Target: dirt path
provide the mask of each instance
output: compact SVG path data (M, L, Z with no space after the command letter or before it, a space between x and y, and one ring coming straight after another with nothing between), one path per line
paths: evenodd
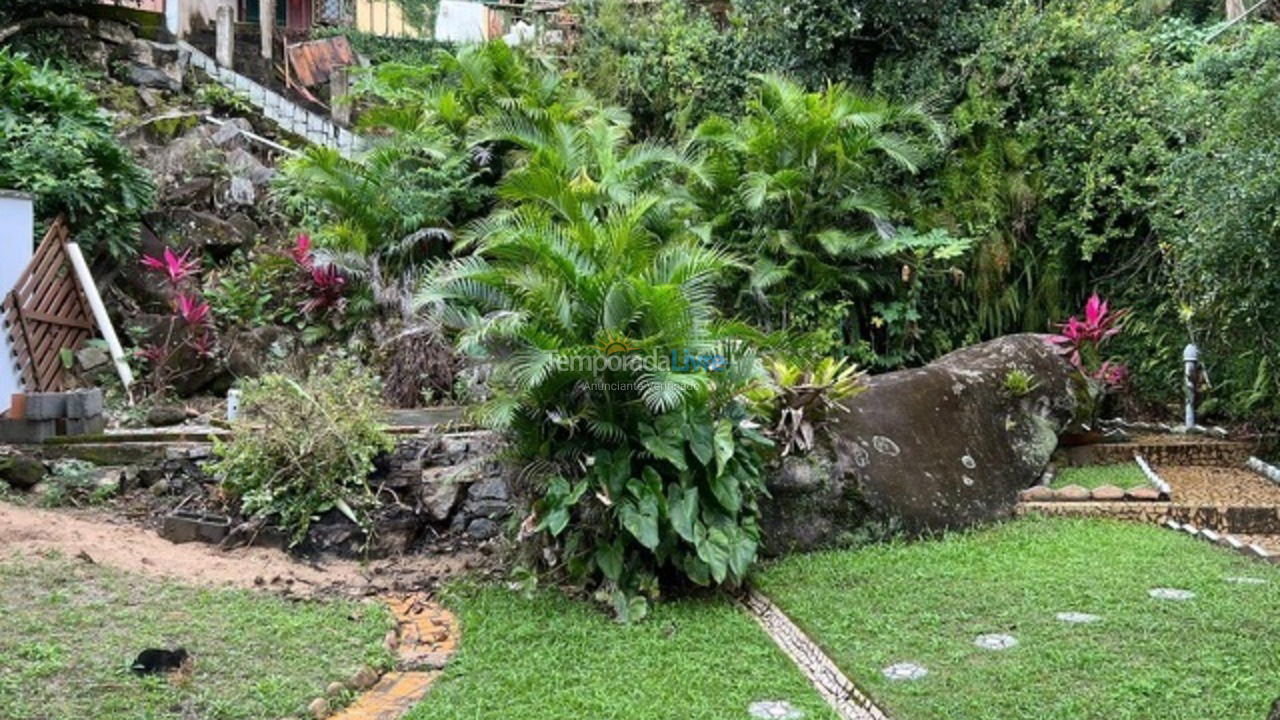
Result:
M0 502L0 561L15 555L25 557L56 551L72 558L84 552L94 562L130 572L159 576L197 585L267 589L302 596L331 593L354 595L367 595L435 588L444 579L481 564L484 558L478 552L445 556L415 555L363 563L329 558L317 563L300 560L276 549L246 548L225 551L199 543L176 545L143 528L91 512L42 510Z

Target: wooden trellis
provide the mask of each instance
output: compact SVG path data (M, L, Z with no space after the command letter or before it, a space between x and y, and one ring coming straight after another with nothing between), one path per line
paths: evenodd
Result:
M78 282L65 247L70 235L64 218L59 217L53 223L37 249L31 261L5 299L3 305L4 326L25 390L29 392L54 392L67 390L67 370L62 359L63 350L74 351L92 335L94 326L88 301Z

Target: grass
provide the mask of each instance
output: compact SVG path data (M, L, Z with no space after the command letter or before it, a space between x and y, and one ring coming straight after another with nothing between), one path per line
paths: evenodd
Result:
M384 605L349 601L297 602L249 591L200 589L121 573L95 565L56 557L39 560L0 558L0 717L15 720L81 720L88 718L127 720L196 717L223 720L259 720L297 714L332 681L344 679L366 662L378 665L391 660L379 643L393 621ZM170 647L183 644L195 658L195 673L184 686L162 677L137 678L126 670L138 652L146 647Z
M459 611L463 634L462 647L427 698L408 715L409 720L578 720L700 720L749 719L748 705L757 700L784 699L804 711L806 720L832 719L836 717L748 615L725 599L687 600L659 604L642 623L623 627L611 621L597 608L552 592L540 592L531 600L501 588L488 587L463 590L449 605Z
M1127 489L1148 485L1148 481L1139 466L1133 462L1117 464L1060 468L1050 486L1056 489L1071 485L1078 485L1090 490L1106 485L1113 485L1122 489Z
M913 544L896 544L788 558L762 571L757 583L824 647L844 670L878 699L897 720L1077 720L1094 718L1112 720L1245 720L1263 718L1280 689L1280 658L1273 633L1280 622L1280 570L1165 529L1103 520L1029 518L991 528ZM902 660L926 665L931 674L919 681L891 683L882 676L881 669ZM977 634L1012 633L1021 644L1003 652L984 651L972 643ZM1197 596L1184 602L1151 599L1146 592L1155 586L1189 589ZM1072 626L1054 617L1065 610L1103 615L1098 623ZM1228 576L1249 576L1270 581L1259 585L1228 583Z

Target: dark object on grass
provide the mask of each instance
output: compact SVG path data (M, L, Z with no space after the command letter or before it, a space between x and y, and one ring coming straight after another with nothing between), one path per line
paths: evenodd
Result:
M130 669L139 676L160 673L166 673L179 670L190 657L184 648L180 647L174 650L152 649L146 649L139 654Z
M1266 720L1280 720L1280 698L1277 698L1273 703L1269 714Z

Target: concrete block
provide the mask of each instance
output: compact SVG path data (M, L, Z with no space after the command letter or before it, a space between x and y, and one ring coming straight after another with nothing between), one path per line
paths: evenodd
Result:
M69 418L81 419L92 418L103 414L104 407L103 394L101 388L92 388L90 389L77 390L67 394L65 416Z
M67 409L67 394L55 392L26 393L26 404L24 417L29 420L52 420L65 417Z
M106 421L104 415L97 415L97 416L85 418L68 418L63 421L64 425L64 434L72 436L87 435L99 435L105 433Z
M57 435L57 420L50 419L46 420L6 420L0 420L0 442L19 444L36 444L41 443Z

